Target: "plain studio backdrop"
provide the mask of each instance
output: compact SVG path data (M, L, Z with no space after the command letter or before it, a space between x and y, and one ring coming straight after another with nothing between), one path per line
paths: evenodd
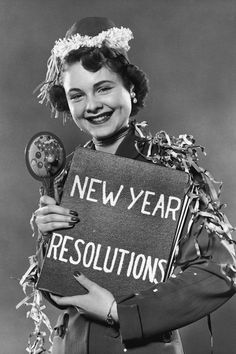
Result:
M206 147L208 156L200 161L203 166L212 172L216 179L224 182L222 201L228 204L226 212L232 224L236 224L236 183L235 179L236 145L236 2L224 0L145 0L68 0L47 0L43 1L21 0L0 0L0 27L1 45L0 66L1 78L0 83L1 95L0 102L1 172L0 176L1 190L1 225L0 270L1 280L0 303L1 310L0 337L0 354L24 354L28 335L33 326L32 321L26 318L26 307L15 310L15 306L24 296L18 280L28 267L28 256L34 253L35 248L29 223L32 211L37 208L40 184L29 175L26 169L24 159L24 148L31 136L40 131L50 131L58 135L63 141L68 153L86 140L71 121L64 126L61 119L51 119L49 109L37 103L37 99L32 93L35 87L45 79L46 63L55 40L64 36L68 27L78 19L88 16L107 16L117 24L129 27L133 30L135 37L131 42L130 59L149 75L151 89L145 109L137 116L137 121L148 120L153 132L164 130L173 135L184 133L192 133L196 138L198 143ZM236 298L234 297L222 308L212 314L215 354L234 354L236 345ZM210 339L206 318L180 330L186 354L210 354ZM47 312L54 323L58 312L48 305Z

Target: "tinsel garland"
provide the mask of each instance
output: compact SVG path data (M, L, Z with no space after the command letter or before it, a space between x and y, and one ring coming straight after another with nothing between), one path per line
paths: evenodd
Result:
M193 136L185 134L177 137L170 136L164 131L157 132L153 137L147 130L148 126L146 122L138 123L134 121L132 123L138 135L135 144L137 151L146 159L154 163L160 164L166 167L181 170L187 172L190 178L189 185L188 194L191 201L190 206L191 218L189 222L187 234L181 237L186 237L194 236L196 253L200 258L201 252L197 239L204 227L209 236L216 235L231 256L232 262L229 264L221 264L221 270L236 287L236 260L234 246L236 242L232 239L231 232L236 229L231 225L226 216L221 210L225 205L220 203L220 194L223 183L215 181L209 172L198 165L198 150L205 154L204 148L200 145L196 145ZM34 321L35 327L34 331L29 335L27 351L31 354L51 353L51 348L45 350L45 342L46 332L41 329L43 324L49 332L49 340L51 343L52 328L48 318L43 311L46 307L42 305L42 296L39 290L36 289L36 285L39 274L39 269L36 255L30 257L30 266L21 279L20 283L26 296L17 306L17 308L23 305L32 307L27 313L27 317L30 317ZM191 235L192 225L198 219L203 220L194 235ZM34 231L34 213L30 224ZM178 257L178 248L174 258ZM30 288L30 294L26 294ZM64 172L65 177L68 170ZM218 188L214 187L218 184Z
M201 251L198 242L198 238L201 233L202 229L206 230L209 237L216 235L223 246L231 256L231 264L221 264L221 271L236 287L236 265L235 246L236 242L232 238L231 233L236 230L230 223L228 219L221 209L226 205L221 203L219 199L222 187L222 182L217 182L209 172L198 165L198 150L205 154L205 149L201 146L196 144L192 135L179 135L178 137L170 136L164 131L157 132L154 136L148 131L148 126L147 122L138 123L134 122L134 126L139 136L136 142L135 146L137 150L145 159L162 165L167 167L184 171L189 175L190 179L189 183L193 188L188 189L190 201L190 206L191 218L189 222L187 234L182 236L186 238L194 236L195 246L197 256L201 257ZM191 234L193 223L197 220L202 220L194 235ZM176 259L178 255L178 248L175 258Z
M40 291L36 288L36 284L39 276L38 263L36 255L32 255L34 256L29 257L30 266L26 272L22 277L20 281L23 291L26 296L21 302L17 304L16 309L18 309L23 305L30 307L29 312L28 310L25 317L33 319L34 325L34 330L29 334L28 339L28 344L25 350L30 354L36 354L51 353L51 344L48 350L44 347L47 345L46 340L52 344L52 337L53 330L51 326L50 321L46 314L44 312L46 306L42 304L42 295ZM42 328L45 327L46 331ZM49 335L45 332L48 331Z

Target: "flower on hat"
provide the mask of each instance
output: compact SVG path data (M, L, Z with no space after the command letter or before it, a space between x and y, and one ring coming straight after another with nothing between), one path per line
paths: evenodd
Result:
M131 48L128 43L133 37L132 31L128 28L121 27L121 28L114 27L104 31L100 32L99 34L93 37L86 35L82 36L78 33L68 38L60 39L55 42L55 45L51 52L58 58L63 59L71 50L75 50L84 47L101 47L105 43L108 47L113 48L118 50L121 49L127 51Z

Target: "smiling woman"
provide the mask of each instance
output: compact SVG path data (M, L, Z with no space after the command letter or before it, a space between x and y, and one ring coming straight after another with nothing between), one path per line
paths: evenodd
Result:
M78 50L72 50L63 58L61 74L58 80L61 84L59 85L52 85L49 89L47 94L51 103L56 111L62 112L66 115L72 115L73 119L79 128L90 135L96 144L97 149L114 153L120 143L120 138L114 143L114 134L119 138L125 137L128 130L129 118L138 112L139 108L143 107L144 103L144 99L148 91L147 79L144 73L134 65L130 64L126 56L103 44L101 48L93 48L83 47ZM113 137L113 142L108 149L104 141L109 142L109 137Z
M190 182L188 224L185 232L173 254L174 264L176 274L165 281L146 290L121 298L76 272L75 279L87 290L87 294L64 297L44 294L55 306L67 308L66 312L59 318L55 331L53 354L121 354L124 350L136 354L164 354L182 354L183 350L177 329L195 321L209 314L225 303L235 292L236 258L230 233L232 227L220 209L221 205L210 174L198 166L197 147L192 136L181 135L177 138L171 137L163 131L156 134L153 138L142 129L146 124L131 121L130 117L136 114L143 105L148 90L147 79L144 73L129 61L127 54L129 47L128 43L133 33L127 28L117 28L109 19L92 17L84 19L73 25L64 39L56 42L49 59L47 75L39 96L42 102L49 101L55 114L62 112L64 116L71 116L77 126L92 138L84 147L167 167L182 170L188 173ZM79 222L78 212L59 206L60 201L44 195L40 200L40 208L34 213L39 232L39 255L44 255L45 245L53 231L63 228L69 229ZM150 216L151 211L146 209L155 193L147 190L144 197L141 212ZM155 203L152 215L164 207L164 201L161 196ZM172 199L167 205L168 213L162 214L166 219L180 204L171 207ZM138 194L131 190L132 204L144 191ZM65 182L68 168L62 173L61 181ZM95 244L90 243L85 252L90 248L95 252ZM95 191L91 185L90 193ZM57 192L58 184L54 183ZM139 255L138 260L144 257Z

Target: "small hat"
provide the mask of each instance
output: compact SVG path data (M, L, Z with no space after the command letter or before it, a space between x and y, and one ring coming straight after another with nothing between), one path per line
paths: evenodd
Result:
M74 23L71 27L66 33L66 38L70 37L78 33L83 36L87 35L93 37L99 34L100 32L105 31L111 28L116 27L114 23L110 20L108 18L102 17L86 17Z
M114 22L109 19L105 17L86 17L74 23L71 27L66 33L65 38L68 39L72 38L76 35L94 37L98 36L100 33L110 30L108 29L116 28L116 26ZM128 54L127 56L128 47L127 50L120 45L120 46L116 48L119 53L124 55L127 59L128 61ZM96 43L94 40L95 45L96 47Z

